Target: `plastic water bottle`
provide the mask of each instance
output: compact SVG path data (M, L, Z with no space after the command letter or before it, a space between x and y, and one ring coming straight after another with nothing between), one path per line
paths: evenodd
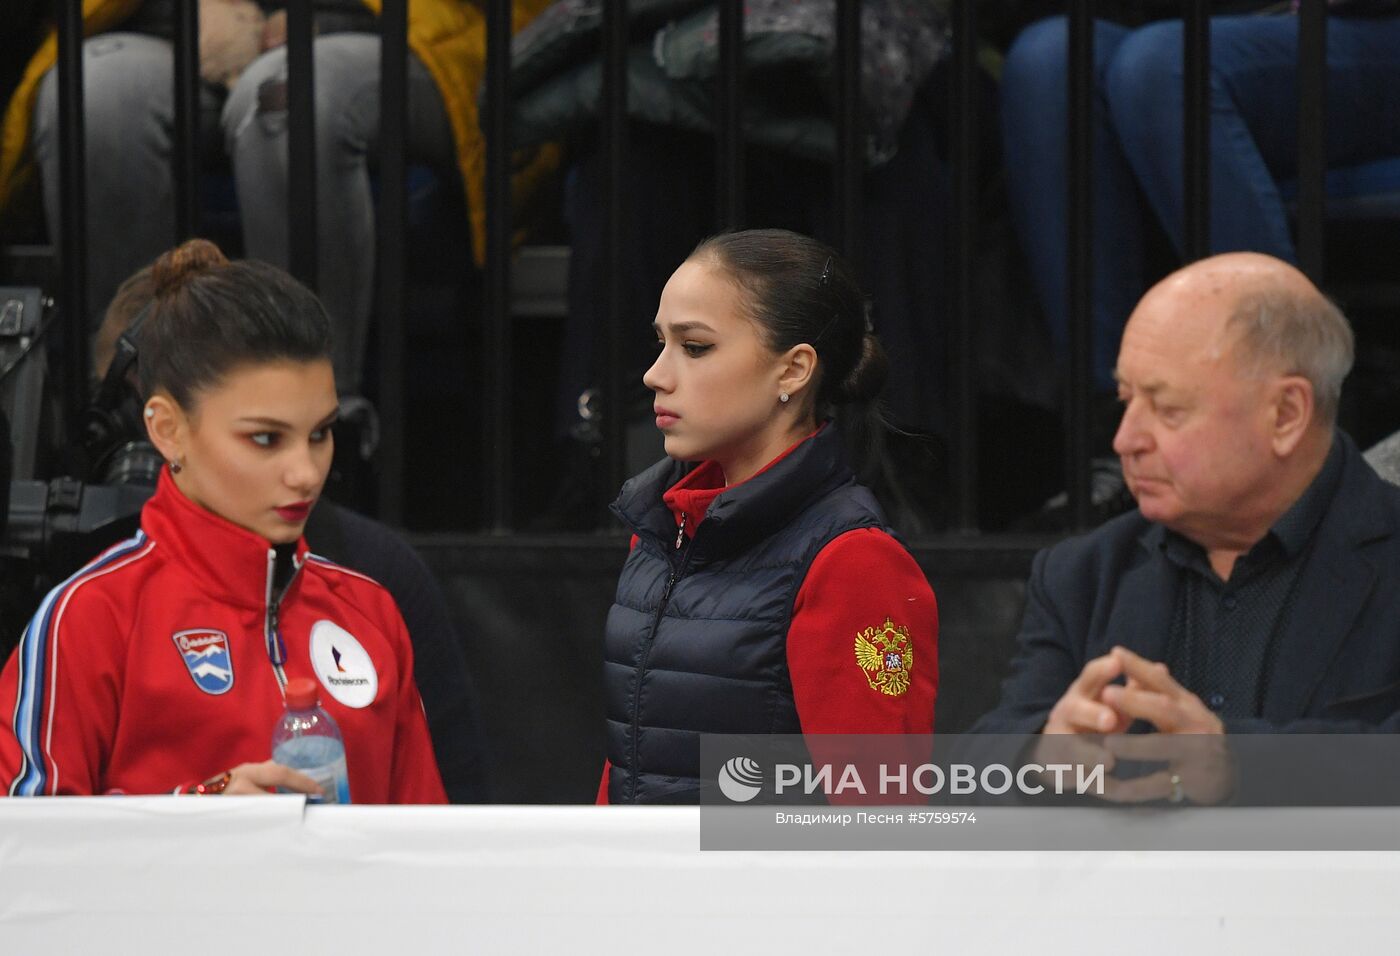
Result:
M284 697L286 708L272 734L272 755L275 762L296 770L310 777L322 788L324 796L308 795L309 802L347 804L351 802L344 744L337 725L327 712L320 707L317 684L312 678L294 678L287 681Z

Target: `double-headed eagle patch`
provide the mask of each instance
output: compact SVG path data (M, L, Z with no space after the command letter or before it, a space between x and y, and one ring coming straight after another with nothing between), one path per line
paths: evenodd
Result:
M901 696L909 690L914 659L911 637L907 627L895 625L888 616L882 625L867 628L856 635L854 647L856 662L863 672L871 688L891 696Z

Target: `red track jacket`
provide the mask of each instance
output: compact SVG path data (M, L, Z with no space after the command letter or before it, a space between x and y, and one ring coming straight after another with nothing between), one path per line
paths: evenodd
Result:
M282 685L287 678L307 676L319 681L322 705L337 722L345 741L352 799L361 803L437 803L446 802L413 674L412 653L404 623L389 593L370 579L309 554L304 539L297 542L293 577L278 601L272 582L274 553L266 541L187 500L163 471L156 494L143 509L140 533L100 556L47 595L0 676L0 711L11 719L0 727L0 788L9 795L132 793L168 793L242 763L269 759L271 733L283 710Z

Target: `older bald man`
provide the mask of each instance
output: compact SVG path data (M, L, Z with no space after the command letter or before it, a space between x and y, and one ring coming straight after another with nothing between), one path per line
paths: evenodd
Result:
M1040 553L1034 561L1016 658L997 708L977 723L976 732L1113 733L1146 727L1164 733L1369 731L1400 729L1400 490L1382 481L1334 424L1340 387L1352 364L1353 338L1345 318L1300 272L1279 260L1256 254L1228 254L1200 261L1166 278L1142 299L1125 330L1115 372L1124 415L1113 444L1139 509Z

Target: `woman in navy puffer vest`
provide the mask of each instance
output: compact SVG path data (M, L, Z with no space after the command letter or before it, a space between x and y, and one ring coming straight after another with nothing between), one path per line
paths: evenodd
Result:
M866 319L866 304L848 266L829 247L782 229L723 234L702 242L665 285L654 325L660 355L646 374L668 458L627 482L612 508L636 534L607 623L605 651L608 757L599 802L695 803L700 791L699 734L932 733L937 682L937 611L933 593L914 560L892 535L872 494L855 482L831 417L856 434L873 434L880 422L873 403L885 379L886 359Z

